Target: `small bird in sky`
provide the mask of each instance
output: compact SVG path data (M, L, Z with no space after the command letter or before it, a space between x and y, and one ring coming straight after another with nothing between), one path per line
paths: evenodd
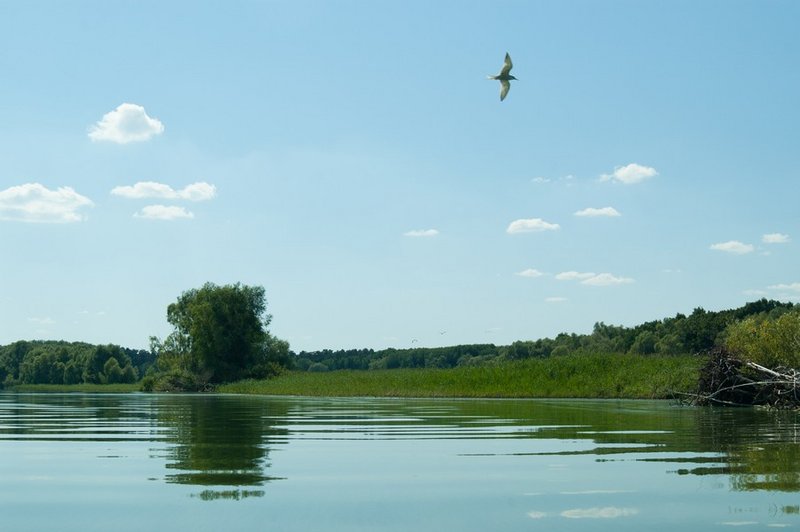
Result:
M488 79L495 80L499 80L501 84L500 95L500 100L503 101L509 92L510 86L510 80L518 80L513 76L509 74L513 66L509 53L506 53L504 63L500 73L494 76L488 76Z

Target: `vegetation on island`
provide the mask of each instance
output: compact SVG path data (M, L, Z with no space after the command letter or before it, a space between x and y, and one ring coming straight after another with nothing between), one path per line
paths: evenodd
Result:
M290 352L288 343L273 336L267 329L271 321L263 288L237 284L221 286L209 283L185 292L167 308L167 319L174 329L165 339L151 338L150 350L133 350L113 345L98 346L82 343L23 341L0 347L0 382L5 386L63 386L134 385L145 391L209 391L267 394L486 397L666 397L673 393L697 392L698 383L709 383L709 354L724 350L738 369L750 363L786 370L782 375L794 375L794 368L800 367L800 306L761 298L739 308L714 312L698 308L688 315L681 314L628 327L596 323L589 334L562 333L553 338L514 342L510 345L478 344L434 348L329 350Z

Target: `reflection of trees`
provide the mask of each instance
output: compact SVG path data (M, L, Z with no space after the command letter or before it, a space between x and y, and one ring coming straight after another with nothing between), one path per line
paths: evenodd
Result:
M700 467L681 472L699 475L724 473L729 475L731 488L738 491L764 490L794 492L800 491L800 426L796 412L774 411L755 408L703 408L698 410L698 438L708 451L720 453L719 465L715 467Z
M261 490L242 490L237 488L259 486L275 478L266 474L269 436L279 434L265 422L266 409L270 408L270 415L281 415L272 411L276 405L269 404L265 401L238 397L198 396L166 397L158 410L160 423L170 429L166 440L176 445L167 451L167 468L176 472L166 475L166 481L170 483L227 487L223 490L206 489L197 496L203 500L226 499L238 499L264 495Z
M524 437L578 441L587 439L596 445L586 449L558 452L546 454L580 454L596 456L603 460L613 460L615 455L638 455L638 460L680 464L674 473L692 475L728 475L731 489L738 491L762 490L800 492L800 417L797 412L773 411L755 408L715 408L685 407L663 408L663 403L654 408L646 402L610 402L602 406L596 401L556 401L516 402L510 401L494 404L465 404L473 414L506 417L511 424L539 426L537 430L525 433ZM782 513L791 513L795 507L783 507Z

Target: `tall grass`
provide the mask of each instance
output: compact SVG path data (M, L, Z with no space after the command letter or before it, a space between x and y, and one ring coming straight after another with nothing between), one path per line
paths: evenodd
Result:
M668 398L675 392L695 391L701 359L694 356L646 356L615 354L576 354L545 359L533 359L481 367L461 367L450 369L400 369L373 371L291 372L269 380L247 380L220 386L219 391L225 393L281 395L329 396L441 397L490 398Z

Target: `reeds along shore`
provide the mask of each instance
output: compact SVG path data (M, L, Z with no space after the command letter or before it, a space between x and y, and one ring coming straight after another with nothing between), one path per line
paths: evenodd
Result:
M403 369L363 371L349 370L316 373L291 371L270 380L247 380L220 386L218 391L225 393L316 396L437 397L488 398L602 398L669 399L696 389L698 372L705 359L697 356L649 356L618 354L576 354L572 355L511 362L491 366L461 367L450 369Z

